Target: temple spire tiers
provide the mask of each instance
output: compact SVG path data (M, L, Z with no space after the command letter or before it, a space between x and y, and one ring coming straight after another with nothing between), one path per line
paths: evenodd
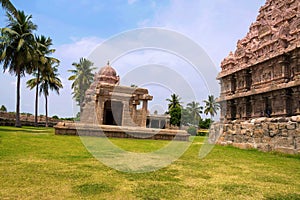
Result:
M247 115L246 119L262 116L270 116L293 115L297 114L295 109L287 113L284 112L280 102L282 101L280 94L282 90L290 89L294 90L300 86L300 72L299 68L300 52L300 2L293 0L286 0L282 1L276 0L270 0L260 9L256 21L252 23L246 36L238 41L236 50L232 52L222 61L221 66L222 70L217 77L220 80L222 87L221 95L219 99L220 102L229 103L229 101L234 100L239 104L244 101L243 98L254 96L254 98L263 99L268 96L272 96L270 110L265 110L263 106L256 104L256 108L251 108L252 112L251 115L244 113L238 114L232 113L230 119L235 114L238 120L240 115L243 120ZM296 102L296 95L292 92L287 101L293 104ZM243 108L239 108L243 113L247 110L245 104ZM299 107L299 103L295 103L297 104L290 107ZM232 108L232 111L239 112L233 108ZM220 113L224 116L220 118L224 118L225 113ZM271 109L273 113L269 113Z
M300 109L300 17L300 2L297 0L267 0L264 6L261 7L255 22L250 25L249 31L244 38L238 40L235 51L231 52L221 63L221 71L217 77L221 85L221 94L217 101L221 106L220 123L216 123L212 125L210 135L210 140L224 145L231 145L242 148L255 148L265 151L278 151L286 153L296 154L300 153Z

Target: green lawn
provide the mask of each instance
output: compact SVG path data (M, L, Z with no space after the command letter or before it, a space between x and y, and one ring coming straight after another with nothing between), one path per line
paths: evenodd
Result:
M224 147L216 146L208 156L203 159L197 158L204 137L196 137L192 144L182 157L167 167L151 173L139 173L135 174L116 171L104 165L98 161L86 150L79 137L71 136L55 136L53 128L39 128L25 127L21 129L10 127L0 127L0 199L174 199L300 199L300 156L292 156L259 152L254 150L241 150L231 147ZM169 141L138 140L127 139L110 139L113 143L125 149L137 152L147 152L164 146Z

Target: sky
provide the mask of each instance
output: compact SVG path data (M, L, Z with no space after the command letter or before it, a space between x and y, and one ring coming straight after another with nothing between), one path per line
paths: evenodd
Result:
M179 0L166 0L162 1L150 0L113 0L109 1L89 0L54 0L50 1L42 0L31 0L27 1L11 0L17 9L24 10L26 14L31 14L33 22L39 26L35 34L51 37L53 41L53 47L57 51L52 55L61 61L59 71L64 88L60 90L60 96L53 92L49 97L49 116L72 117L78 111L72 98L71 81L67 80L71 74L67 71L72 68L72 62L78 62L81 57L90 58L98 71L109 60L120 76L122 85L136 84L139 86L148 88L150 94L154 96L153 100L149 105L150 112L156 110L160 113L165 112L167 103L165 99L173 93L179 94L184 104L194 100L202 104L208 93L218 96L218 91L210 88L218 88L218 82L210 83L208 79L215 80L214 73L220 71L220 63L230 52L235 50L237 41L245 36L249 29L250 24L255 21L260 7L264 4L265 0L191 0L187 1ZM158 47L168 40L167 48L146 48L132 49L113 58L102 56L109 54L104 50L100 51L105 44L126 45L138 43L143 43L143 30L150 28L162 30L158 33L168 32L167 38L156 36L150 41ZM0 74L1 85L0 90L0 105L5 105L8 111L14 111L16 100L16 78L6 72ZM32 76L26 75L21 84L21 112L34 113L34 92L26 88L26 81ZM195 57L189 56L199 52L204 67L195 66L195 62L191 62ZM0 27L5 27L7 23L4 9L0 8ZM39 114L45 113L43 96L39 104ZM195 43L199 48L183 51L188 41L192 47ZM178 38L186 42L181 43ZM171 51L175 48L177 52Z

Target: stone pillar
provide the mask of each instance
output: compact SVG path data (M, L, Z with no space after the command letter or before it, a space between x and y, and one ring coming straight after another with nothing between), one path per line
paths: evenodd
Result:
M135 124L137 124L136 115L136 105L134 101L134 104L132 106L132 122Z
M237 85L236 80L236 76L234 73L230 78L230 94L234 94L236 89L236 83Z
M241 118L244 119L248 118L247 117L247 113L246 102L246 97L241 98L241 101L240 101L242 108Z
M97 114L98 121L101 126L103 124L104 110L105 99L99 99L98 104L95 106L99 107L96 109L98 109Z
M147 100L143 100L142 111L142 118L141 127L146 127L147 112L147 107L148 101Z

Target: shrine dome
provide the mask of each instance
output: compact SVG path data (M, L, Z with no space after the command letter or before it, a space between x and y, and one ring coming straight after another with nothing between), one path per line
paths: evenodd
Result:
M116 70L110 66L109 61L106 66L102 67L99 72L98 75L99 78L101 83L116 84L118 84L120 79L119 76L117 76Z

